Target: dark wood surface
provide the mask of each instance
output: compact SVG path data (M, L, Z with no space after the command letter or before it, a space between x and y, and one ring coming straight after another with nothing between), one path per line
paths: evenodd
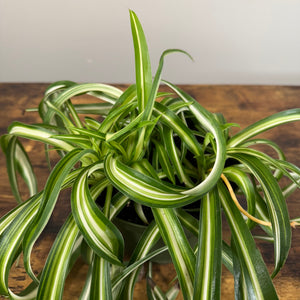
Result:
M204 107L213 112L222 112L228 122L240 123L242 129L251 123L269 115L289 108L300 107L300 87L276 86L238 86L186 85L183 88L201 103ZM5 134L8 126L14 120L30 123L39 122L37 113L23 113L27 107L36 107L42 97L47 84L14 84L2 83L0 87L0 134ZM300 299L300 228L293 230L292 248L285 266L274 280L274 284L281 299ZM63 194L50 222L42 236L36 243L32 256L32 262L33 268L36 272L40 271L53 241L69 210L68 196ZM284 150L288 159L300 167L300 122L282 126L271 130L261 136L270 138L279 144ZM5 166L5 157L1 151L0 158L0 218L16 205L9 187ZM25 146L33 162L35 170L38 176L40 189L45 183L48 173L42 146L38 143L26 142ZM75 267L75 272L67 279L64 299L76 299L83 284L87 268L80 260ZM30 282L23 269L21 261L19 266L14 266L10 274L9 283L13 291L19 291ZM170 265L154 265L155 279L163 289L167 288L169 280L174 276L174 268ZM233 278L224 267L222 279L222 299L233 299ZM298 192L287 200L291 218L300 216L300 193ZM258 244L268 265L272 270L273 255L272 245L265 243ZM135 299L145 299L145 281L143 278L136 286ZM224 237L228 236L228 231L225 226Z

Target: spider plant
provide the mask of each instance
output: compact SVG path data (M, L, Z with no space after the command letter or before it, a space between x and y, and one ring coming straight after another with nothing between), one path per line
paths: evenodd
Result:
M175 299L180 288L185 299L220 299L222 265L229 269L235 280L235 295L237 299L278 299L272 280L284 265L291 245L291 226L297 225L297 219L290 220L285 199L299 187L300 169L286 160L283 152L275 142L255 137L260 133L277 126L300 119L300 108L283 111L259 121L233 135L229 129L236 124L226 122L222 115L209 112L188 94L170 82L160 79L165 56L174 52L187 53L178 49L166 50L161 56L156 74L152 77L147 43L140 23L134 12L129 11L135 53L136 83L123 91L113 86L96 83L79 84L68 81L59 81L49 86L37 110L42 120L39 124L25 124L15 121L9 126L7 134L1 137L1 146L6 156L8 174L14 195L19 204L0 220L0 293L12 299L61 299L65 280L76 260L83 254L90 267L80 299L131 299L141 266L165 250L169 253L176 271L173 287L165 294L153 280L152 271L149 267L147 292L150 299ZM55 240L41 273L36 276L31 267L30 257L34 245L48 223L60 193L63 189L70 189L71 211ZM57 151L59 159L52 169L43 190L38 192L36 178L31 163L22 145L23 138L45 143L47 158L49 151ZM113 220L130 206L134 214L146 227L129 259L124 259L124 238ZM8 275L13 263L22 253L24 268L33 281L20 295L14 294L8 285ZM274 266L271 275L256 245L254 238L258 238L273 242L274 249ZM19 176L26 182L30 195L26 202L22 200L18 186ZM82 94L87 94L96 99L93 103L75 104L73 99ZM222 236L222 217L229 225L232 240L225 242ZM261 144L276 151L278 156L272 157L252 147ZM184 232L189 231L198 238L196 245L191 245ZM251 229L261 226L263 235L254 237ZM161 237L165 245L157 250L152 249ZM160 84L168 86L168 92L159 92ZM246 208L239 204L240 197L246 199ZM287 177L286 185L282 186L281 181L283 177Z

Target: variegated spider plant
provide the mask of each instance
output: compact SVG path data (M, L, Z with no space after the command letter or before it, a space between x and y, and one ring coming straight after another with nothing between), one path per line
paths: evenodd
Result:
M13 299L61 299L65 280L83 247L88 254L89 271L80 299L131 299L141 266L163 251L169 252L176 271L175 285L166 294L153 282L151 269L148 275L148 299L175 299L178 292L178 282L185 299L220 299L221 269L224 264L234 275L236 298L245 297L249 299L278 299L272 280L284 264L291 245L291 225L296 226L298 219L290 220L285 200L299 185L300 172L299 168L285 160L284 152L272 141L255 138L258 134L276 126L300 119L300 108L281 112L261 120L231 136L229 132L231 126L236 125L226 123L222 115L210 113L188 94L173 84L161 79L164 57L173 52L186 52L176 49L164 51L153 79L145 36L135 12L129 11L135 52L136 84L130 86L124 91L106 84L78 84L67 81L56 82L47 89L38 109L42 122L34 125L13 122L1 140L2 148L7 158L8 172L13 193L20 204L0 220L0 293ZM41 273L36 276L31 267L30 257L34 245L48 222L61 191L70 187L71 212L58 234ZM38 141L59 153L60 159L50 173L43 190L38 192L33 169L19 137ZM136 214L145 225L145 230L128 260L124 260L124 238L113 221L128 204L134 207ZM8 275L12 265L22 252L25 268L33 283L20 295L15 294L8 288ZM259 237L273 242L275 263L271 276L249 230L259 225L266 235ZM26 201L22 202L16 179L20 175L26 181L31 197ZM100 100L96 103L74 104L71 99L81 94L88 94ZM222 214L227 219L231 233L231 243L226 243L222 237ZM250 146L264 144L277 152L278 157L274 158ZM192 247L185 234L184 228L196 236L199 242ZM247 210L239 204L236 194L244 196L247 202ZM154 251L153 247L161 237L166 245ZM283 187L279 185L279 180L285 176L290 183ZM169 87L169 92L160 92L159 87L162 83ZM191 214L187 208L192 206L198 213ZM78 115L95 114L94 118Z

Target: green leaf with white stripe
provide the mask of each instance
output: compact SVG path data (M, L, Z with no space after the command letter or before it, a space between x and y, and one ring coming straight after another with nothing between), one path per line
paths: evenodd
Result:
M124 244L123 238L121 234L114 224L108 219L98 207L92 198L89 189L87 180L88 176L97 170L103 168L103 164L95 164L83 170L76 180L73 187L71 197L71 202L72 212L78 226L85 239L88 244L98 256L104 258L113 264L122 265ZM104 188L109 183L107 179L103 179L102 183Z
M131 264L125 268L115 276L112 280L112 288L113 292L117 289L118 289L120 284L124 281L124 279L137 269L143 265L146 262L150 260L160 254L164 252L168 249L167 246L163 246L165 247L162 247L153 251L137 261Z
M41 202L42 192L34 196L29 200L23 203L5 218L0 222L0 228L4 229L1 234L0 239L0 295L8 295L8 277L10 269L14 261L19 253L20 253L22 240L23 240L24 234L28 228L32 220L35 216L37 212L39 203ZM4 222L6 221L10 221L10 223Z
M47 102L52 102L53 98L54 99L65 90L72 86L78 85L77 84L77 83L70 81L56 81L48 86L44 93L44 96L40 103L39 102L38 111L41 118L42 119L44 119L44 117L48 109Z
M77 113L80 114L91 114L95 115L106 116L109 112L111 109L113 105L110 103L102 102L104 103L96 103L78 104L74 104L74 107Z
M86 135L72 134L61 134L59 135L52 135L51 138L52 138L66 142L74 145L74 148L76 144L76 146L82 148L90 148L92 147L91 144L89 137L85 136Z
M168 153L167 152L163 145L161 143L154 141L156 148L156 150L158 154L158 158L163 171L172 183L175 184L175 178L174 174L173 167L170 162Z
M268 208L269 215L272 227L274 242L275 267L272 276L274 277L279 271L283 265L288 255L291 244L291 231L287 206L280 187L268 167L255 157L243 154L237 154L237 153L231 156L243 163L254 175L261 185L265 197L265 201Z
M190 214L181 208L180 208L176 210L177 215L182 225L192 233L193 235L198 236L199 232L199 220L195 218ZM231 273L233 273L232 256L231 249L223 240L222 243L222 262Z
M18 215L23 208L29 204L27 203L31 201L31 198L28 199L28 200L21 203L16 207L0 218L0 236L10 224Z
M140 203L153 207L178 207L192 202L199 198L196 196L183 194L184 188L168 185L165 181L164 183L141 173L126 165L109 153L104 162L104 169L106 175L113 185L130 198Z
M179 157L177 148L174 139L174 134L173 130L165 126L164 125L163 134L165 146L168 150L168 154L174 168L176 172L176 174L180 182L185 184L188 187L192 187L193 183L186 172Z
M226 242L222 241L222 262L227 269L232 273L233 273L233 259L232 250L231 248Z
M92 264L93 268L92 270L92 274L90 292L90 299L105 300L112 300L112 290L111 286L110 269L109 262L102 258L94 254L94 258Z
M300 108L295 108L297 109L292 109L280 112L272 115L257 122L256 122L244 129L239 132L230 139L227 144L228 147L234 147L263 132L267 130L283 124L300 120Z
M127 115L130 112L137 107L137 103L135 102L130 101L129 103L123 103L122 105L115 107L114 107L112 111L110 111L109 115L104 119L99 128L98 131L103 134L108 132L109 129L118 121L123 117ZM118 104L118 103L119 102L115 103Z
M270 140L264 139L253 139L246 141L246 142L239 145L239 147L247 147L257 145L264 145L269 147L274 151L277 153L279 160L284 161L286 161L286 159L285 155L283 151L279 146L279 145L274 142ZM278 180L279 179L282 177L282 172L278 170L277 169L274 173L274 178L275 176Z
M256 199L256 191L253 184L251 180L246 173L241 170L238 168L231 166L233 167L229 167L225 168L223 173L230 181L235 183L241 190L245 196L247 201L247 211L250 215L255 216L256 212L256 205L255 207ZM247 223L249 227L253 226L255 224L249 219L247 219Z
M112 99L104 97L106 101L110 102L110 103L114 104L117 98L122 94L121 90L115 87L109 85L97 83L83 83L85 84L80 84L70 87L62 92L57 98L53 99L52 104L57 108L59 108L71 98L80 95L88 93L89 94L101 96L101 94L110 96ZM51 122L56 112L52 110L47 110L47 111L43 119L45 123L51 124Z
M194 286L195 289L193 299L211 299L213 300L220 299L221 293L221 269L222 247L222 233L220 201L218 193L216 189L214 189L204 196L201 201L201 207L200 214L198 247L199 247L197 255L196 272Z
M86 149L88 150L75 149L64 156L57 164L51 173L48 179L43 193L41 202L37 213L34 219L33 219L24 236L23 246L24 252L24 265L27 272L33 280L37 280L31 268L30 261L30 254L33 246L36 241L48 222L54 208L60 192L66 179L74 166L83 156L92 153L92 150Z
M70 261L75 243L80 233L72 215L70 215L66 221L58 234L49 254L44 268L42 272L37 296L36 300L51 299L55 299L59 300L62 299L63 289L68 272L69 268Z
M143 120L150 120L152 114L152 110L157 96L157 94L161 79L161 75L163 67L164 61L164 57L169 54L177 52L178 53L183 53L190 57L191 59L191 56L186 52L182 50L178 49L168 49L163 52L160 58L158 67L156 73L154 77L153 82L147 103L144 110L143 116Z
M7 170L10 183L13 194L18 203L22 203L22 199L19 192L17 174L18 172L27 185L29 190L29 195L31 196L37 193L37 183L35 175L31 164L28 156L20 141L16 137L9 135L2 136L0 141L2 149L6 157Z
M59 117L61 121L65 128L70 128L74 127L74 126L69 116L68 116L61 110L56 107L50 102L46 102L46 103L49 108L49 110L53 110L57 116L58 117ZM62 125L61 127L63 127Z
M53 132L42 127L37 125L28 125L18 122L14 122L10 125L9 129L9 133L15 136L17 136L25 138L42 142L53 146L59 148L63 150L70 151L74 149L74 147L68 143L65 142L54 138L52 138Z
M258 158L260 160L265 162L265 164L275 169L277 174L272 175L277 179L281 179L279 178L278 177L278 173L287 177L292 181L297 184L297 180L286 170L291 170L299 175L300 175L300 169L297 167L283 160L275 159L264 153L260 151L253 149L241 147L236 147L227 150L228 155L236 153L240 154L238 153L244 154Z
M252 285L247 283L245 279L248 277L247 270L247 269L244 262L240 260L236 249L235 243L233 237L231 240L231 250L233 262L234 287L235 299L246 300L256 299L255 292Z
M264 300L273 299L278 299L276 292L266 266L259 251L256 246L253 237L240 212L233 202L229 193L223 183L219 182L218 188L221 199L221 204L227 220L228 221L235 244L239 259L245 266L243 269L243 273L250 293L248 293L249 299L266 299Z
M162 237L164 241L167 246L175 268L183 294L185 299L191 299L193 295L194 289L195 268L196 260L195 256L191 247L186 237L182 227L179 220L176 215L174 209L158 208L153 208L152 211Z
M157 224L153 220L147 227L143 233L141 237L130 258L128 265L129 266L135 263L145 257L149 253L151 253L152 248L157 242L161 236ZM141 268L136 268L124 282L123 281L122 299L132 299L134 291L134 287Z
M123 139L124 139L124 135L126 134L139 125L139 124L142 119L143 114L139 114L134 120L132 120L129 124L118 131L113 133L107 133L106 136L106 141L109 142L115 140L120 137Z
M204 108L195 100L188 94L172 84L166 81L163 82L175 91L178 95L184 102L188 103L193 102L189 106L190 111L192 112L196 120L209 132L211 132L215 140L216 146L217 146L214 166L209 174L201 183L183 193L190 195L196 195L201 196L208 192L215 186L221 175L222 171L224 167L226 155L226 146L224 137L221 126L216 120L214 116Z
M180 118L172 111L162 104L158 102L155 102L154 106L153 111L154 116L160 116L160 121L167 127L171 128L181 139L192 152L193 154L197 156L201 156L203 154L202 147L192 132Z
M152 84L152 79L151 66L149 54L146 39L141 25L139 20L134 12L130 10L130 18L132 34L133 42L134 44L135 60L136 84L138 103L139 112L143 112L146 106L149 97Z

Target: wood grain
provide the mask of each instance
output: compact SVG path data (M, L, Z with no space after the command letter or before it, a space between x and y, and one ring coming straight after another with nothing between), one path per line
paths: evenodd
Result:
M238 123L244 128L251 123L269 115L289 108L300 107L300 87L278 86L247 86L185 85L181 87L199 101L204 107L213 112L222 112L228 121ZM38 122L40 117L35 113L24 113L25 109L29 107L36 107L42 97L47 84L14 84L2 83L0 87L0 135L6 133L8 125L15 120L28 123ZM292 247L286 264L274 281L275 286L281 299L300 299L300 229L293 229ZM32 256L32 264L35 272L39 272L42 267L55 236L66 217L70 209L68 198L68 191L62 195L50 221L43 234L36 244ZM300 123L292 123L272 130L262 135L275 141L285 150L288 160L300 166ZM36 143L25 141L25 146L34 165L39 181L39 189L45 184L48 172L42 145ZM0 218L16 205L11 193L5 168L5 157L1 151L0 158ZM73 272L67 279L64 299L77 299L85 278L87 266L80 260L76 265ZM30 282L24 271L20 262L19 266L14 266L10 274L9 283L12 289L17 292ZM163 289L167 289L169 282L175 274L172 265L155 265L155 279ZM223 267L222 286L222 299L233 299L233 279L227 270ZM300 216L300 209L299 192L298 192L287 200L291 218ZM257 244L261 250L266 261L271 271L273 260L272 245L261 242ZM146 299L145 280L141 280L136 286L135 299ZM229 236L228 228L224 224L224 234L225 238ZM119 86L125 89L125 84ZM182 294L177 298L182 300ZM84 101L85 97L80 98Z

